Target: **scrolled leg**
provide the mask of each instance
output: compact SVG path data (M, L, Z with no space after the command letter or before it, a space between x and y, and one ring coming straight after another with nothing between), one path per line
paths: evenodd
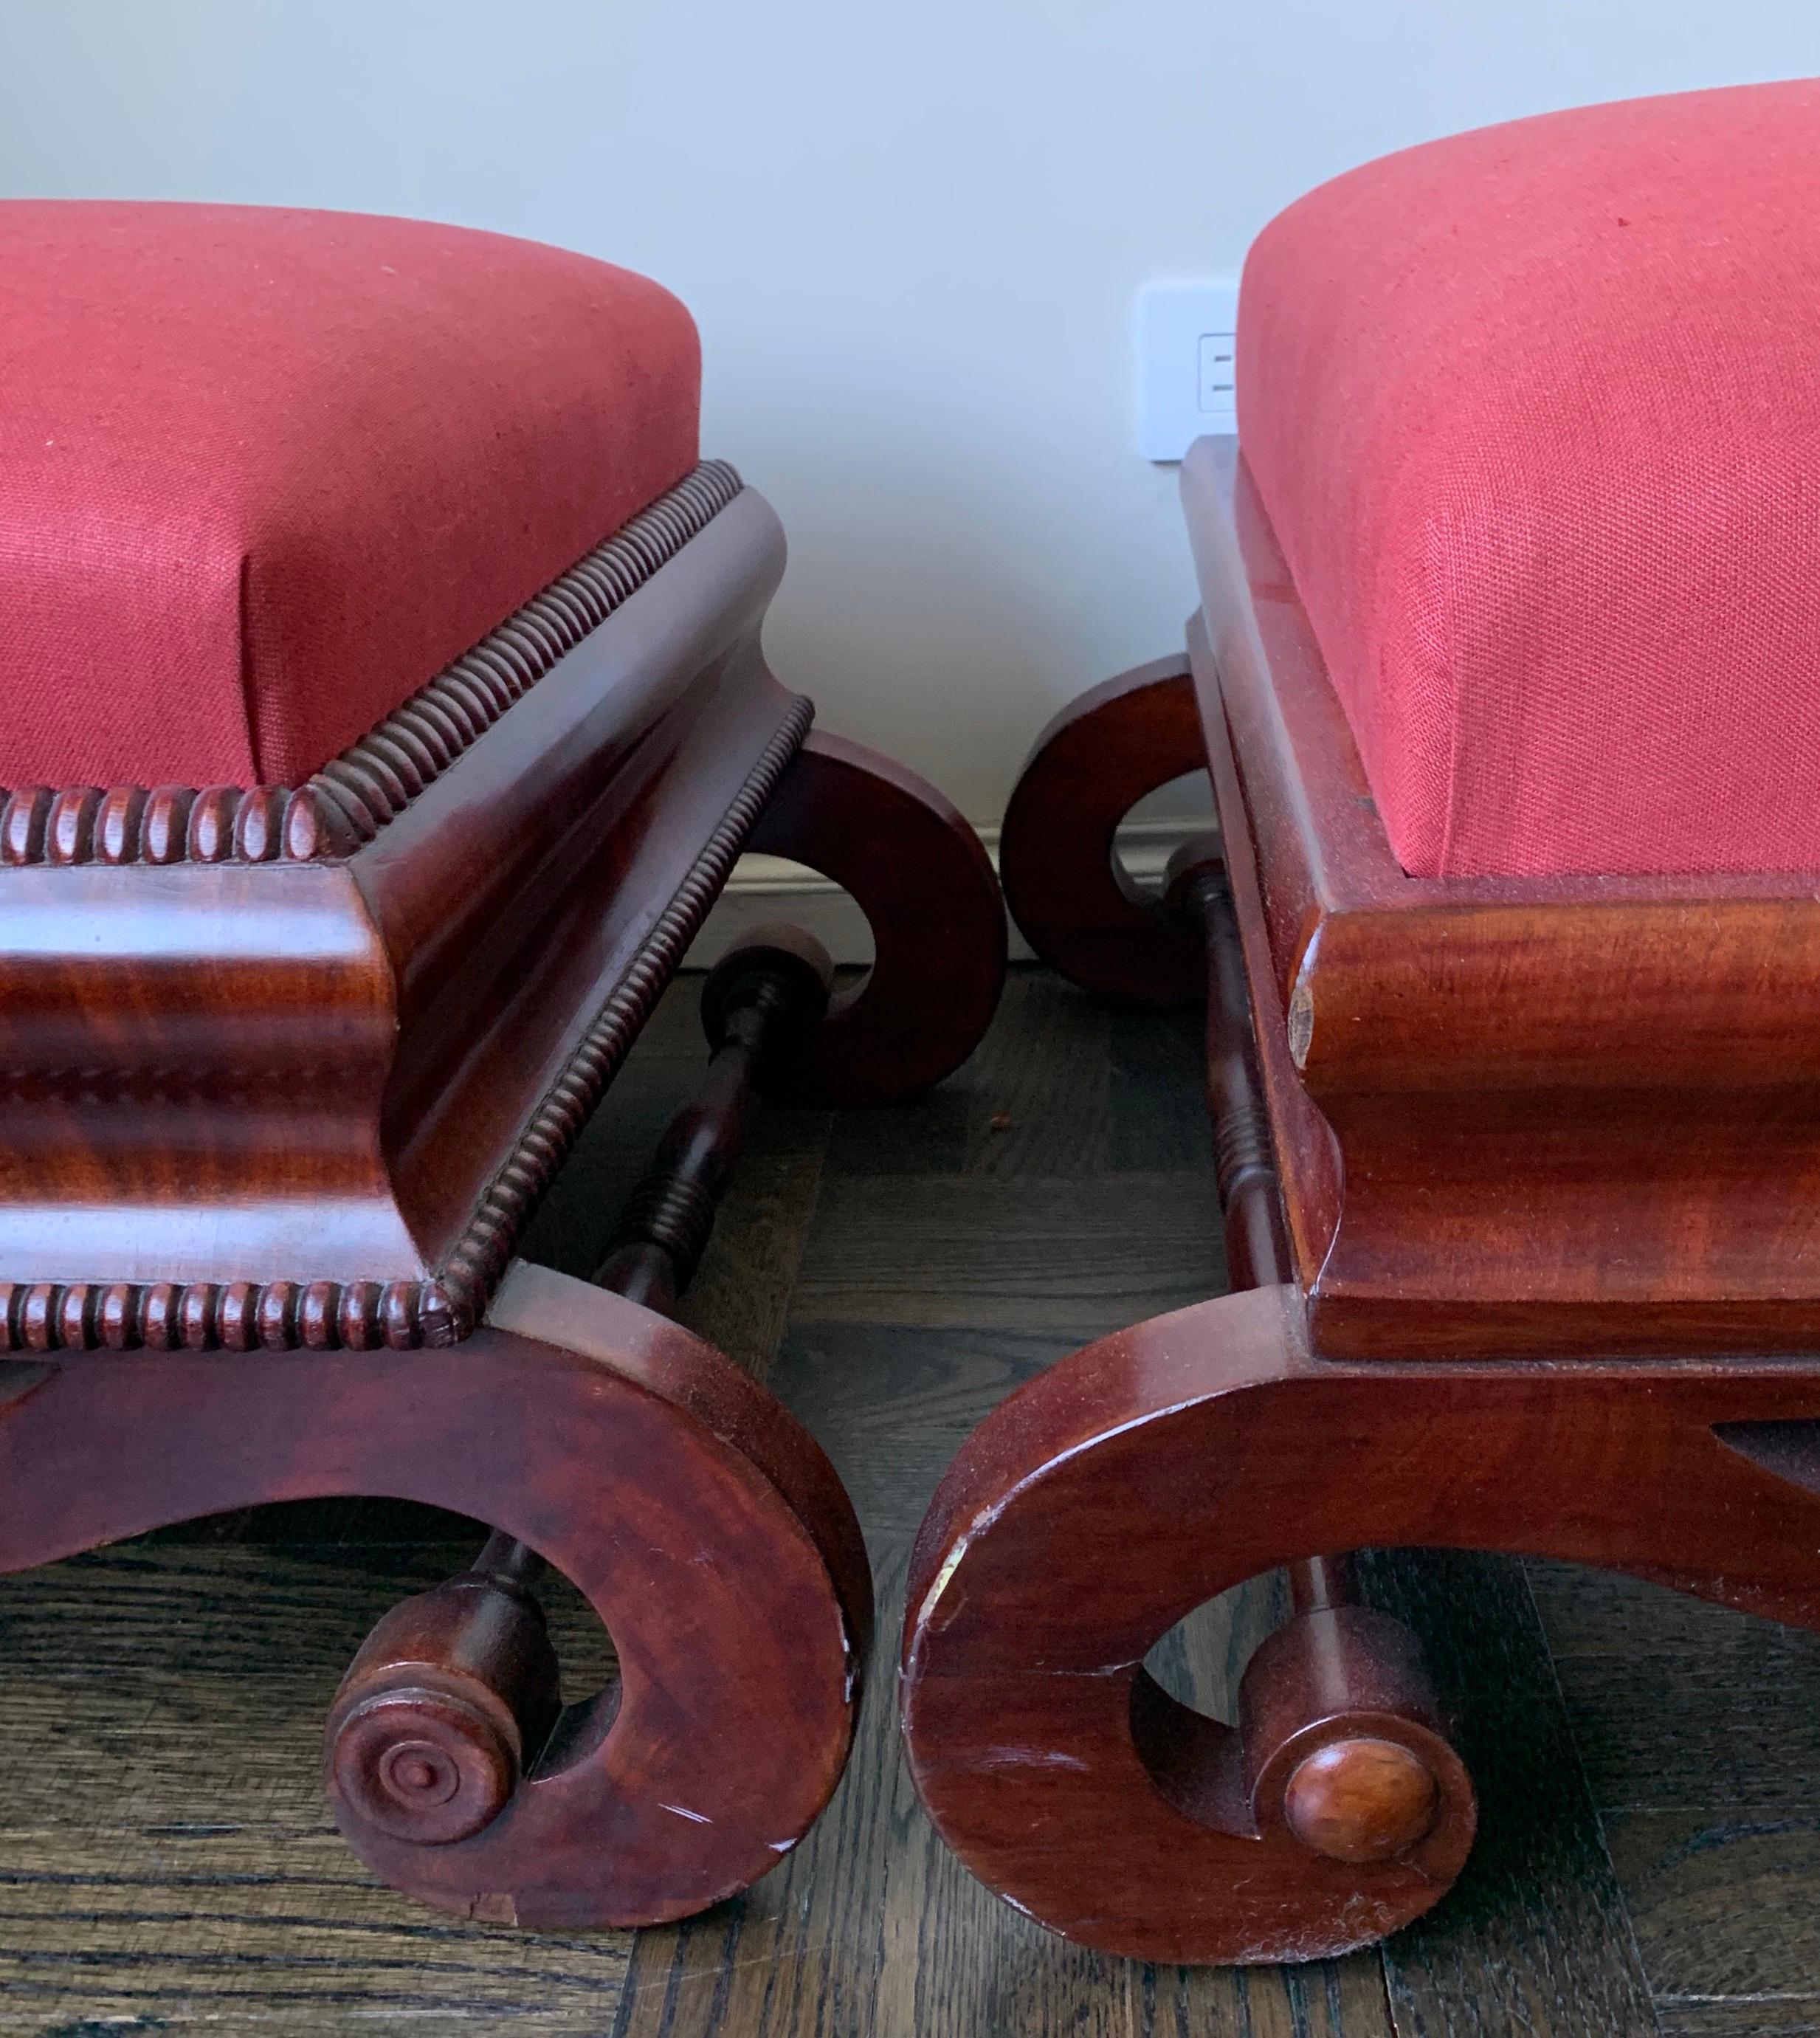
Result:
M353 1846L392 1881L442 1901L433 1850L475 1839L593 1749L610 1733L619 1694L563 1710L557 1664L532 1586L544 1561L528 1544L497 1532L467 1572L395 1608L380 1621L352 1665L331 1710L325 1733L324 1779L339 1826ZM744 1136L755 1079L766 1060L819 1023L827 1005L833 972L825 951L796 929L758 932L710 975L702 1002L713 1055L698 1097L673 1119L620 1218L596 1280L643 1310L668 1311L687 1286L700 1260ZM825 1469L812 1452L798 1453L823 1498L821 1528L834 1541L843 1604L865 1618L868 1586L849 1510L827 1496ZM715 1397L698 1363L685 1382L687 1404ZM678 1820L713 1822L691 1805L668 1807ZM842 1699L851 1699L855 1676L850 1665L842 1672ZM711 1541L697 1562L719 1561Z
M1319 1544L1297 1540L1296 1476L1338 1477L1307 1448L1300 1467L1269 1460L1248 1434L1242 1383L1250 1373L1260 1396L1286 1369L1285 1298L1267 1290L1229 1297L1139 1328L1074 1356L1015 1396L969 1439L937 1496L917 1548L902 1670L902 1713L914 1778L938 1829L981 1880L1054 1930L1115 1953L1157 1960L1230 1963L1316 1958L1368 1942L1429 1907L1459 1873L1474 1832L1473 1795L1405 1630L1344 1600L1304 1608L1257 1652L1243 1682L1236 1729L1179 1705L1142 1668L1150 1648L1196 1604L1280 1563L1320 1578Z
M1006 812L1001 840L1000 869L1011 914L1038 955L1071 981L1100 994L1160 1004L1188 1002L1202 994L1206 972L1196 936L1132 884L1114 858L1115 830L1136 801L1172 779L1206 767L1198 711L1186 658L1178 656L1135 669L1080 696L1043 730L1021 773Z
M381 1626L342 1695L331 1798L343 1833L383 1880L449 1911L558 1930L662 1922L687 1915L747 1886L796 1844L833 1792L849 1750L871 1608L867 1565L851 1506L826 1457L773 1397L702 1341L647 1310L567 1277L520 1265L507 1275L485 1327L452 1348L388 1352L67 1354L33 1392L0 1409L0 1570L24 1569L172 1522L274 1500L380 1494L466 1513L565 1573L589 1601L614 1641L621 1676L610 1691L544 1721L553 1695L535 1622L494 1631L498 1595L457 1583L410 1603Z
M959 1685L945 1685L936 1666L948 1655L943 1600L971 1566L974 1530L936 1560L944 1510L939 1495L925 1534L936 1582L905 1627L905 1727L925 1802L977 1873L1046 1922L1122 1953L1206 1960L1295 1960L1357 1945L1425 1910L1460 1871L1477 1820L1470 1779L1451 1748L1413 1634L1359 1603L1349 1556L1286 1548L1295 1616L1256 1651L1241 1683L1237 1729L1180 1706L1141 1666L1167 1622L1119 1627L1119 1605L1098 1596L1111 1627L1088 1650L1103 1666L1046 1690L1042 1726L1016 1734L1028 1747L990 1792L951 1749L968 1730ZM1243 973L1215 841L1178 855L1163 905L1175 926L1189 930L1209 987L1209 1077L1230 1269L1239 1288L1275 1297L1262 1358L1282 1360L1290 1262L1251 1044ZM1061 1462L1130 1434L1150 1442L1122 1521L1084 1517L1146 1578L1161 1559L1145 1531L1180 1535L1184 1522L1152 1522L1145 1502L1159 1479L1172 1484L1160 1406L1084 1444L1050 1432L1046 1397L1061 1389L1057 1408L1091 1408L1116 1390L1124 1349L1145 1352L1170 1324L1181 1332L1168 1387L1209 1385L1217 1372L1187 1324L1216 1322L1206 1310L1190 1310L1077 1355L989 1420L956 1460L949 1482L993 1481L975 1518L999 1544L1012 1502ZM1006 1882L1007 1862L991 1847L967 1853L1001 1814L1014 1819L1019 1771L1027 1764L1093 1778L1076 1809L1099 1824L1128 1824L1155 1851L1141 1877L1141 1905L1122 1900L1116 1919L1085 1885L1111 1835L1100 1829L1076 1866L1047 1870L1043 1904L1028 1900L1023 1860ZM1050 1589L1065 1597L1084 1589L1085 1550L1065 1530ZM1118 1490L1104 1490L1098 1510L1121 1507ZM1077 1737L1070 1753L1055 1734Z
M497 1345L509 1365L547 1346L590 1369L592 1422L572 1429L577 1410L552 1401L543 1415L564 1443L567 1542L521 1528L502 1491L493 1515L514 1531L489 1545L520 1569L532 1553L563 1570L592 1601L615 1645L620 1681L592 1700L558 1709L542 1620L514 1578L479 1559L473 1574L394 1610L355 1661L329 1725L330 1799L345 1837L385 1881L438 1907L547 1928L648 1923L689 1915L774 1868L816 1817L840 1776L850 1744L871 1603L863 1548L846 1496L813 1442L766 1394L709 1348L643 1308L539 1269L519 1268L502 1290L490 1324L465 1347ZM505 1433L487 1444L509 1460L516 1440ZM622 1369L622 1354L639 1345L640 1362Z
M1013 1396L974 1433L939 1491L917 1545L902 1657L901 1707L913 1776L941 1834L982 1881L1058 1931L1113 1951L1160 1960L1222 1963L1314 1958L1368 1942L1427 1910L1458 1873L1472 1835L1471 1795L1395 1625L1308 1609L1254 1658L1234 1729L1176 1705L1141 1669L1153 1644L1197 1604L1281 1564L1310 1572L1328 1551L1406 1545L1509 1551L1620 1569L1787 1622L1820 1627L1820 1368L1765 1362L1580 1362L1571 1366L1322 1362L1306 1356L1295 1292L1268 1288L1228 1296L1137 1326L1074 1355Z
M324 1778L338 1825L359 1855L394 1886L453 1912L558 1929L663 1922L745 1888L789 1851L827 1802L850 1747L871 1614L869 1570L851 1506L826 1457L772 1396L703 1343L627 1297L520 1263L509 1270L478 1332L442 1350L64 1352L0 1379L0 1570L22 1569L174 1521L271 1501L361 1493L423 1502L498 1525L469 1570L392 1610L361 1647L331 1709ZM611 1269L618 1286L665 1301L685 1285L736 1150L755 1071L776 1039L817 1018L827 998L827 960L801 938L779 936L760 953L732 958L717 980L717 1051L697 1104L676 1123L622 1225ZM546 1563L562 1570L590 1602L615 1642L619 1680L592 1700L563 1706L556 1661L530 1585Z
M749 847L804 863L842 885L865 911L875 937L875 965L861 985L835 996L821 1025L766 1073L766 1090L797 1103L842 1107L886 1102L917 1093L949 1074L976 1047L997 1009L1006 964L1004 903L991 863L973 829L941 795L915 774L858 744L815 730L788 769L755 831Z

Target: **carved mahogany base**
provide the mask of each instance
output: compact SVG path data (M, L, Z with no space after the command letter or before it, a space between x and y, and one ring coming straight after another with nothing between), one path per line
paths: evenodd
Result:
M626 1683L582 1704L562 1707L558 1667L532 1587L547 1559L531 1544L498 1531L466 1574L398 1605L376 1625L342 1682L325 1729L324 1780L343 1835L388 1880L446 1907L451 1900L445 1848L463 1842L477 1856L483 1837L618 1728ZM740 1150L759 1070L820 1024L834 973L825 950L796 929L759 930L710 975L702 1001L714 1054L697 1097L674 1118L622 1213L596 1282L646 1311L668 1313L695 1272ZM869 1619L869 1580L858 1533L837 1480L807 1438L797 1436L793 1472L757 1464L815 1539L856 1641ZM577 1792L562 1816L568 1858L559 1888L540 1900L544 1911L566 1904L579 1922L653 1922L676 1915L669 1899L610 1884L581 1865L592 1843L606 1839L597 1805ZM666 1639L672 1659L718 1649L722 1640L712 1600L666 1597L645 1615ZM826 1770L816 1760L844 1711L849 1731L858 1659L845 1657L808 1721L808 1767L829 1790L844 1763L844 1749ZM726 1400L712 1373L726 1363L703 1349L674 1382L690 1411L700 1415ZM683 1729L709 1736L694 1751L699 1763L738 1741L737 1725L709 1714L692 1720L683 1707ZM721 1566L716 1520L703 1514L692 1566ZM750 1881L736 1845L721 1862L731 1889ZM713 1825L692 1788L672 1816ZM666 1665L662 1684L673 1711L688 1682ZM787 1850L788 1837L766 1843L761 1871ZM770 1403L770 1428L787 1440L789 1419ZM511 1915L540 1922L512 1894Z
M1795 1362L1335 1363L1306 1354L1295 1291L1260 1288L1139 1324L1073 1356L1012 1397L968 1441L936 1496L914 1560L902 1663L902 1718L915 1781L942 1835L986 1883L1056 1930L1110 1950L1159 1960L1224 1963L1315 1958L1368 1942L1428 1908L1459 1870L1473 1832L1470 1788L1441 1737L1418 1670L1365 1627L1296 1634L1306 1616L1264 1646L1247 1675L1236 1731L1187 1711L1142 1671L1148 1650L1195 1605L1276 1566L1360 1547L1425 1545L1532 1553L1614 1568L1798 1625L1820 1627L1820 1367ZM1421 1808L1432 1781L1433 1813L1417 1844L1379 1861L1335 1858L1299 1830L1293 1786L1312 1753L1364 1740L1383 1745L1381 1797Z
M826 1801L846 1760L871 1604L858 1528L837 1477L812 1440L763 1389L698 1339L633 1303L548 1271L520 1265L506 1277L487 1325L453 1348L381 1352L74 1354L6 1366L19 1390L0 1409L0 1569L21 1570L182 1519L273 1500L377 1494L450 1508L493 1523L562 1570L589 1599L615 1642L621 1670L613 1699L560 1714L521 1782L514 1763L554 1695L534 1616L510 1635L467 1634L465 1661L448 1645L463 1626L460 1586L380 1644L391 1663L415 1657L429 1694L412 1736L388 1735L382 1719L338 1763L331 1791L344 1833L384 1879L449 1911L551 1928L631 1924L684 1916L751 1883L797 1842ZM374 1808L445 1794L448 1830L411 1842L394 1838ZM463 1825L492 1791L507 1801L467 1838ZM501 1654L521 1659L499 1703Z
M1277 1145L1256 1051L1273 987L1247 984L1247 954L1216 840L1184 851L1160 903L1133 899L1111 864L1111 831L1132 801L1204 757L1184 662L1168 660L1085 695L1046 733L1013 801L1002 855L1009 900L1033 946L1078 982L1124 995L1209 994L1208 1069L1232 1294L1135 1326L1074 1355L1011 1397L967 1441L932 1503L913 1561L900 1683L903 1725L917 1786L942 1835L986 1885L1055 1930L1111 1951L1161 1960L1235 1963L1329 1957L1372 1941L1427 1910L1458 1876L1475 1829L1474 1797L1409 1632L1356 1601L1346 1551L1372 1546L1453 1547L1542 1555L1614 1568L1785 1621L1820 1628L1820 1359L1445 1359L1424 1353L1356 1362L1315 1356L1284 1226ZM1280 1565L1289 1569L1295 1616L1255 1652L1230 1727L1179 1705L1143 1669L1150 1648L1196 1605ZM1236 882L1248 866L1247 809L1213 760Z
M499 1530L469 1572L395 1608L376 1627L343 1681L327 1725L324 1777L338 1824L354 1848L387 1881L445 1910L556 1929L660 1922L698 1911L777 1866L827 1803L849 1749L871 1612L869 1573L851 1506L815 1442L747 1376L662 1316L694 1270L757 1084L819 1101L879 1100L935 1082L971 1051L995 1009L1005 969L1005 923L993 869L971 829L920 779L855 744L801 733L804 708L726 838L798 858L849 886L872 922L878 960L864 983L831 1002L827 958L793 930L770 930L721 964L706 1000L714 1058L701 1097L675 1123L611 1240L596 1288L508 1260L516 1232L661 989L683 943L640 953L482 1203L501 1212L471 1288L492 1301L479 1328L441 1349L378 1338L230 1339L212 1316L142 1350L94 1350L100 1335L32 1337L33 1357L0 1362L0 1570L22 1568L197 1514L286 1498L361 1493L424 1501L486 1520ZM592 1602L616 1645L621 1677L607 1695L569 1707L531 1584L545 1562L564 1571ZM717 864L689 896L698 920L724 871ZM45 1307L67 1316L70 1288L51 1283Z
M815 1443L762 1388L663 1316L699 1260L755 1085L821 1103L882 1100L936 1082L971 1052L993 1013L1005 965L1005 921L993 869L974 833L932 787L864 747L808 731L813 710L769 672L759 631L785 553L775 516L727 469L708 466L656 502L301 789L0 790L0 1572L194 1516L284 1498L361 1493L433 1502L496 1526L471 1569L388 1613L358 1655L327 1722L325 1779L341 1830L386 1880L448 1910L564 1929L675 1919L744 1888L788 1853L828 1798L849 1748L870 1608L869 1574L851 1507ZM787 930L731 958L709 983L712 1070L609 1240L597 1289L516 1261L522 1233L747 846L797 858L849 887L872 924L877 962L862 983L833 997L827 956ZM568 1706L532 1585L547 1562L588 1596L615 1639L622 1674L608 1695Z
M878 961L862 985L836 998L824 1025L774 1070L774 1089L808 1101L879 1101L939 1081L972 1049L993 1012L1005 962L1003 911L990 862L964 820L922 780L859 745L808 731L813 710L769 672L759 632L783 563L783 534L762 498L724 475L661 504L296 796L341 823L280 854L266 801L257 842L221 847L230 802L199 794L211 824L176 862L133 860L85 790L7 805L0 849L0 1351L447 1345L475 1327L533 1210L748 846L800 858L848 886L872 921Z

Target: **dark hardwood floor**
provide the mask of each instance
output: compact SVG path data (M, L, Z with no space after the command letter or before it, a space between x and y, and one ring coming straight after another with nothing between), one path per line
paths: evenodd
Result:
M1033 968L1016 972L996 1028L962 1074L917 1107L871 1116L762 1116L687 1316L771 1384L821 1435L853 1491L880 1583L880 1638L859 1746L845 1785L813 1837L744 1900L678 1929L558 1939L452 1923L374 1886L332 1832L316 1782L321 1715L349 1655L383 1608L472 1555L473 1536L453 1518L380 1503L321 1503L191 1525L0 1584L0 1722L8 1759L0 1809L0 2031L46 2034L553 2032L645 2038L905 2038L910 2034L1041 2034L1041 2038L1375 2038L1521 2033L1527 2038L1781 2038L1820 2030L1820 1641L1599 1574L1462 1555L1380 1555L1367 1566L1372 1595L1417 1623L1459 1705L1484 1805L1481 1843L1460 1885L1434 1915L1377 1953L1298 1971L1167 1971L1105 1958L1054 1940L970 1881L921 1817L897 1753L890 1676L908 1547L935 1479L970 1426L1016 1382L1087 1338L1215 1289L1221 1272L1192 1019L1108 1012ZM585 1272L604 1217L700 1068L691 983L669 996L537 1227L533 1255ZM1246 1652L1273 1618L1277 1584L1264 1579L1167 1638L1156 1666L1177 1692L1219 1710ZM555 1611L573 1691L611 1674L607 1639L572 1594Z

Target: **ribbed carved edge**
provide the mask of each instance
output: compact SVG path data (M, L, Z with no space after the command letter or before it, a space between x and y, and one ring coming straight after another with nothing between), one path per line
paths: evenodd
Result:
M373 839L535 685L735 498L744 484L727 462L706 461L563 574L446 670L300 787L21 787L0 794L0 866L306 861L345 856Z
M537 1108L437 1278L427 1281L0 1283L0 1350L397 1349L452 1344L472 1332L520 1233L725 886L734 861L813 721L812 704L797 698L618 985Z
M426 1312L448 1310L450 1338L466 1335L477 1321L523 1230L725 885L735 861L787 765L803 744L813 718L812 704L798 698L659 920L645 944L530 1121L513 1153L482 1196L464 1237L448 1257Z
M38 1351L100 1349L203 1350L407 1348L434 1340L426 1336L422 1301L427 1285L418 1281L279 1281L266 1282L0 1282L0 1348Z

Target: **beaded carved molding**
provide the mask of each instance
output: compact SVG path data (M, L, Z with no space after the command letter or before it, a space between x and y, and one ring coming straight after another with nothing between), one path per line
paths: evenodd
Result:
M611 995L535 1111L438 1275L428 1279L176 1282L0 1282L0 1350L377 1349L452 1345L475 1328L524 1228L607 1087L725 884L738 854L812 724L812 704L793 697L782 721Z
M0 1282L0 1350L377 1349L450 1345L475 1329L523 1229L724 888L741 848L813 722L812 704L794 698L744 784L568 1062L537 1106L438 1275L394 1281ZM301 788L15 789L0 803L0 864L153 863L298 861L347 855L373 837L740 493L743 483L727 463L705 462Z
M706 461L568 570L378 725L298 786L17 787L0 793L0 866L308 861L346 856L371 839L527 692L735 498L744 484L728 463Z

